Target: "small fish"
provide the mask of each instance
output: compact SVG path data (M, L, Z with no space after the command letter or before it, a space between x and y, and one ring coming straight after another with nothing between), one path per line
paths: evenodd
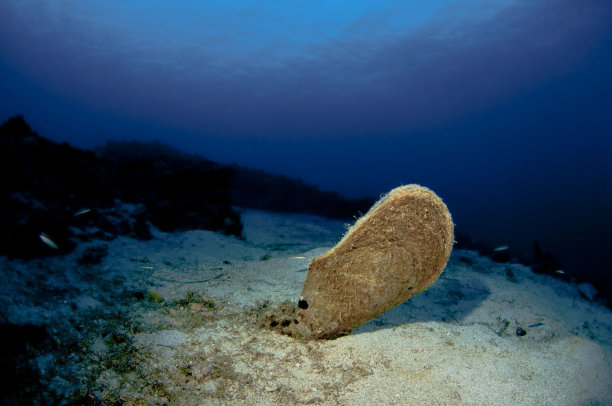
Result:
M72 215L75 217L80 216L88 213L92 210L88 208L84 208L77 211Z
M43 243L44 243L48 246L53 249L59 249L58 245L46 234L43 232L41 232L39 236L39 237Z
M560 274L564 274L565 272L564 270L558 269L560 270L556 270L555 273Z
M138 268L145 269L154 269L154 267L152 266L141 266Z
M306 259L307 257L308 256L299 255L298 256L294 256L288 258L290 259Z
M495 252L499 252L503 251L508 250L509 247L506 245L502 245L494 249Z
M529 326L527 327L532 328L538 327L544 325L543 323L539 322L537 322L537 323L529 325Z

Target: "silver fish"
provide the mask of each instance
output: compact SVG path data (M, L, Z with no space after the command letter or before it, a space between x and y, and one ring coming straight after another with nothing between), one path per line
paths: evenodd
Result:
M73 214L74 217L83 215L90 212L92 210L88 208L84 208L77 211Z
M53 249L59 249L58 245L46 234L43 232L41 232L39 236L39 237L43 243L44 243L48 246Z

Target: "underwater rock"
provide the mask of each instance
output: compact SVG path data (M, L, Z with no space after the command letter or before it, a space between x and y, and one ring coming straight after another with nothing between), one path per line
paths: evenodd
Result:
M44 390L42 386L41 375L39 368L33 366L37 365L36 357L45 353L45 349L50 348L51 340L47 327L29 323L23 324L16 324L0 322L0 336L2 340L2 346L0 346L0 405L21 405L42 404L35 401L37 394Z
M537 242L534 244L533 257L533 262L531 266L534 272L540 274L547 274L555 276L561 275L555 271L559 270L564 268L561 263L549 253L542 250Z
M4 229L0 236L0 255L23 258L65 254L74 250L77 241L90 241L97 238L109 240L120 234L147 241L153 237L149 228L150 224L166 232L200 229L216 231L229 235L241 236L242 230L240 215L232 206L229 191L229 180L233 176L231 170L203 158L183 154L161 144L127 143L110 143L96 152L78 149L67 144L50 141L33 131L22 116L15 116L0 125L0 172L6 175L3 179L3 191L0 195L0 221Z
M584 282L586 283L581 283L577 286L579 292L581 296L590 301L594 301L597 295L597 290L592 284L588 283Z
M311 261L294 320L281 331L287 334L302 338L334 338L342 335L387 311L427 288L438 278L448 261L453 244L453 225L451 216L446 206L433 191L417 185L409 185L396 188L383 197L362 217L355 224L334 248Z
M108 256L109 250L109 246L106 244L101 244L86 248L81 256L78 258L77 263L80 265L95 265L101 263L106 256Z

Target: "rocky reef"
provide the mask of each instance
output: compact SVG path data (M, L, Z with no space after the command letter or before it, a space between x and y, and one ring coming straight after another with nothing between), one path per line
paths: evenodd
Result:
M110 142L94 150L82 150L64 143L53 142L34 132L22 116L14 116L0 126L0 165L4 187L0 195L0 216L3 226L0 236L0 254L10 257L29 258L70 252L78 242L94 239L110 240L121 234L143 240L152 238L150 224L165 232L203 229L241 237L242 227L237 206L276 211L317 214L333 218L349 219L371 205L370 199L351 200L332 192L323 192L301 181L238 166L221 165L197 155L185 154L159 142Z

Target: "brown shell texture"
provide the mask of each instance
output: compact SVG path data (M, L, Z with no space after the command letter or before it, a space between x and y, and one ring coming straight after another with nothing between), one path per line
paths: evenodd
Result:
M378 201L374 206L351 227L339 243L331 250L310 262L307 275L299 301L295 319L283 332L299 338L334 338L348 333L353 329L389 310L429 287L440 276L449 258L454 240L452 218L445 204L432 190L417 185L405 185L392 190Z

